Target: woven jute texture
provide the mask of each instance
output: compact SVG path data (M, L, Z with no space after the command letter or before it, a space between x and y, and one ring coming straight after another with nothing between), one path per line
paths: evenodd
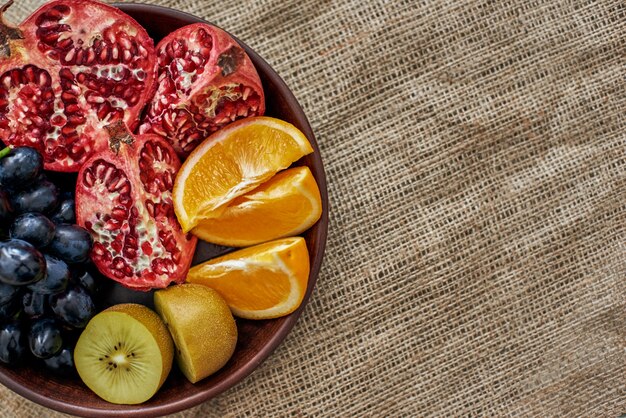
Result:
M317 287L303 316L282 346L248 378L219 397L175 417L372 416L452 416L617 417L626 411L626 6L620 1L550 1L528 0L438 1L280 0L244 1L154 0L160 4L191 12L226 28L262 55L288 83L305 109L319 141L328 178L331 210L328 247ZM0 395L1 417L61 417L2 388ZM36 2L17 0L11 15L19 18L32 10Z

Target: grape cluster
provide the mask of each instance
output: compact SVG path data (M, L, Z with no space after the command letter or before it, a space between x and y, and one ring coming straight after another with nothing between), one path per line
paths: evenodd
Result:
M89 255L92 243L89 233L75 224L74 196L71 191L62 192L43 170L43 158L34 148L21 147L10 150L0 150L0 321L0 362L12 365L19 364L31 355L40 360L49 369L60 374L69 374L74 372L72 353L78 330L84 328L96 311L93 296L98 285L89 262Z

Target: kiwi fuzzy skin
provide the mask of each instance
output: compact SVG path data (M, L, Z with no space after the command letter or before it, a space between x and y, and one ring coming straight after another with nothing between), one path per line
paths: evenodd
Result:
M191 383L195 383L218 371L228 362L235 350L238 334L236 323L227 304L217 291L203 285L186 283L169 287L155 292L154 297L156 310L171 330L172 337L177 348L176 359L182 372Z

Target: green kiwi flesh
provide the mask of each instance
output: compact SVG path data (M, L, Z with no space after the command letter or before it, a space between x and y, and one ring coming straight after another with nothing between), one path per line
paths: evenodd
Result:
M158 390L165 380L171 368L173 356L173 345L167 329L156 313L144 306L133 304L124 304L110 308L95 316L89 323L81 335L75 347L74 359L77 370L84 383L94 392L106 401L117 404L137 404L149 400Z

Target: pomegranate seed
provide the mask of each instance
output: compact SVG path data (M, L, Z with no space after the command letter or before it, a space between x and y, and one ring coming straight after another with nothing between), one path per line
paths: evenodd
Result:
M129 191L131 190L130 183L127 181L123 183L118 190L114 190L117 192L118 192L123 195L126 195L131 192ZM130 199L129 195L127 198ZM120 197L120 202L122 201Z
M92 252L94 255L101 256L107 251L103 244L99 242L95 242L93 245ZM91 227L86 228L89 229L91 229ZM89 223L90 225L92 224L90 223Z
M71 114L79 112L81 110L79 105L75 104L70 104L66 106L66 114Z
M95 177L92 170L90 169L86 169L83 176L83 184L89 188L93 187L93 186L95 182Z
M22 84L22 72L16 69L12 71L11 72L11 78L12 86L14 87L20 84Z
M60 75L61 79L68 80L74 80L74 76L72 72L67 68L62 68L59 72L59 77Z
M66 90L67 91L63 91L63 92L61 95L62 100L66 102L76 102L76 95L70 91Z
M85 64L88 65L92 64L94 61L96 56L95 52L93 48L89 48L87 51L87 55L85 59Z
M73 45L73 40L70 38L66 38L66 39L59 41L57 45L56 45L58 49L65 50L70 49Z
M113 168L108 171L105 178L105 183L108 189L110 190L122 180L125 180L119 175L121 174L119 170Z
M83 115L71 115L68 119L68 124L75 126L81 125L85 123L86 119Z
M122 255L123 254L126 258L130 259L134 259L136 258L138 253L136 249L134 248L128 247L124 247ZM132 274L132 270L128 269L129 270L125 270L125 272L127 276L131 276Z
M150 243L146 241L142 243L141 248L142 250L145 255L150 256L152 255L153 251L152 247Z
M92 78L89 79L85 81L87 82L83 83L90 89L95 91L96 90L99 88L99 84Z
M105 31L105 37L109 44L113 45L116 41L116 39L115 34L114 34L112 29L108 29L110 30Z
M122 252L123 244L123 236L120 232L116 237L110 245L113 250L118 253Z
M109 114L111 110L111 107L109 103L108 102L104 102L106 103L101 104L97 111L98 118L102 120L106 117L105 116Z
M72 63L72 61L74 57L76 52L75 49L70 49L68 53L65 55L64 60L67 63Z
M37 115L35 116L33 116L31 120L36 126L40 127L44 125L44 119Z
M76 54L76 58L75 63L78 65L83 65L85 58L86 54L84 50L83 49L79 49Z
M132 45L129 39L125 36L120 36L118 40L119 45L123 47L122 48L127 50L131 48L132 46Z
M146 58L148 54L147 50L140 44L138 46L138 51L140 55L142 58Z
M105 230L109 231L118 230L121 228L122 224L121 222L114 219L110 219L105 223L104 228Z
M43 87L51 84L51 78L48 72L46 71L41 71L39 75L39 85Z
M110 59L110 55L111 51L109 47L104 47L100 53L99 57L100 59L100 63L108 63Z

